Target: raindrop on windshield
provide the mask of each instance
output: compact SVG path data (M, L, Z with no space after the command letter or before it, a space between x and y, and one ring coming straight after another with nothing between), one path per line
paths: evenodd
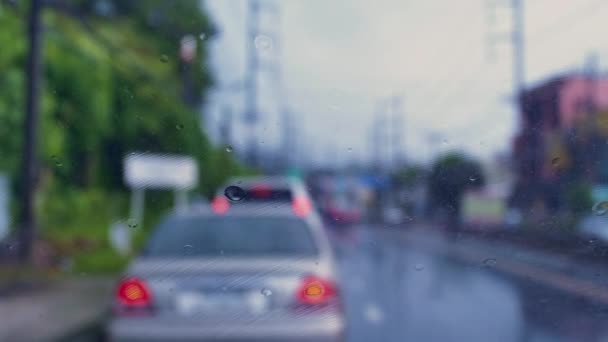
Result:
M266 297L270 296L272 295L272 291L271 290L267 288L263 288L261 291L261 294Z
M199 36L200 41L201 40L205 40L207 37L205 33L201 33Z
M236 186L229 186L225 189L224 194L229 200L234 201L240 201L244 199L246 194L244 190L240 187Z
M552 159L551 162L551 163L554 167L559 165L560 161L560 158L558 157L556 157Z
M352 152L353 151L352 147L351 147L347 148L348 153L349 152Z
M160 61L164 63L167 63L169 61L169 57L165 54L162 54L160 57Z
M414 268L415 268L416 271L422 271L424 269L424 265L420 264L416 264Z
M226 145L225 151L229 153L233 151L233 147L229 145L227 147Z
M193 246L188 244L187 244L183 246L183 249L185 254L191 254L192 252Z
M273 42L271 38L265 35L259 35L255 38L254 43L256 47L257 48L261 50L267 50L271 48L272 48Z
M176 124L176 129L178 130L182 130L184 127L184 125L182 124Z
M469 179L471 182L475 182L477 179L477 177L473 175L472 174L469 178Z
M608 211L608 201L602 201L597 203L592 207L592 211L598 216L602 216L605 215Z
M138 224L137 221L133 219L129 219L127 222L128 227L131 228L137 228Z
M483 263L486 266L492 266L496 265L497 261L495 258L488 258L484 260Z

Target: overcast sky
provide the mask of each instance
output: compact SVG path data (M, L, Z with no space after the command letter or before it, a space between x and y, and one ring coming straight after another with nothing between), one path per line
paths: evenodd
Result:
M270 75L260 76L260 111L265 115L259 126L260 148L270 149L278 145L281 122L277 113L283 98L295 116L300 154L321 164L370 159L369 138L377 101L393 93L404 97L402 123L404 154L413 160L426 161L431 154L456 148L486 159L498 151L508 151L516 126L517 118L511 104L511 48L509 44L496 44L493 50L486 44L491 33L507 32L510 28L511 12L509 6L499 5L492 10L491 3L508 4L508 0L499 1L483 0L339 0L278 0L280 17L268 12L261 16L261 29L280 33L281 38L259 45L261 57L269 60L276 54L280 56L285 94L278 96ZM608 37L604 32L608 16L608 0L522 0L525 4L526 82L530 84L559 73L582 68L589 52L597 51L601 67L608 56ZM220 33L212 42L211 64L219 86L225 86L243 80L245 73L245 34L246 0L206 0L205 4ZM242 116L242 92L214 91L206 108L209 132L217 137L217 121L222 106L229 105L237 119ZM241 121L237 120L235 127L235 151L243 151L247 136Z

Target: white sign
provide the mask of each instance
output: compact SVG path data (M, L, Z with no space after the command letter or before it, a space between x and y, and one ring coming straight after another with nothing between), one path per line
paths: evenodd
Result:
M125 158L124 173L125 182L132 188L169 189L190 189L196 186L198 181L198 168L194 159L190 157L186 156L151 154L130 154Z

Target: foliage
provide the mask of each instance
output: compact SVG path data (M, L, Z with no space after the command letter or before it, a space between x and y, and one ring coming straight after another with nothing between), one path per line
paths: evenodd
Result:
M457 224L460 220L462 199L466 190L482 187L485 183L485 178L481 167L478 162L458 153L451 153L437 159L434 163L431 169L428 180L429 196L430 203L432 208L447 211L452 224Z
M208 196L229 175L247 171L222 149L212 146L202 131L201 115L197 112L204 100L204 93L212 84L211 72L206 67L207 51L206 42L214 33L209 19L196 0L104 1L88 1L73 0L48 4L44 11L44 78L41 102L39 149L40 171L38 207L40 227L43 236L55 241L86 239L91 240L96 249L87 253L70 252L82 267L93 266L109 270L124 261L117 257L108 257L107 229L112 221L127 215L128 194L122 180L123 157L132 151L191 155L199 162L201 184L198 190ZM19 184L22 140L21 134L24 104L25 19L27 6L17 6L0 10L0 44L6 48L0 49L0 152L0 171L9 173L15 185ZM186 35L197 37L204 33L206 40L197 39L197 55L188 68L178 56L180 39ZM151 195L146 214L147 222L151 224L170 206L169 195ZM187 74L194 96L188 104L184 99L184 78ZM106 9L100 9L98 3L105 3Z
M419 165L413 165L402 169L396 172L393 177L395 182L400 186L407 188L413 188L415 185L420 183L425 176L427 172L425 168Z
M593 205L593 200L591 192L591 188L588 183L584 182L578 182L569 185L566 190L566 205L574 214L579 215L588 212Z

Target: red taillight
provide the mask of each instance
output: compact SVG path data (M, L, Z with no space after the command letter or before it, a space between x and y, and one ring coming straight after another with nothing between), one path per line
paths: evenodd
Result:
M118 286L117 291L117 300L120 305L127 307L145 307L150 305L152 301L152 295L150 290L144 281L141 280L141 279L135 278L124 279Z
M211 207L214 213L218 214L222 214L226 213L229 209L230 205L229 201L225 198L221 196L216 196L218 197L215 197L211 204Z
M316 276L309 276L304 278L297 292L297 298L300 304L314 305L327 304L338 296L336 287L331 281L320 278Z
M309 199L305 197L295 197L292 203L292 208L294 212L297 216L303 217L309 214L312 210L312 205Z

